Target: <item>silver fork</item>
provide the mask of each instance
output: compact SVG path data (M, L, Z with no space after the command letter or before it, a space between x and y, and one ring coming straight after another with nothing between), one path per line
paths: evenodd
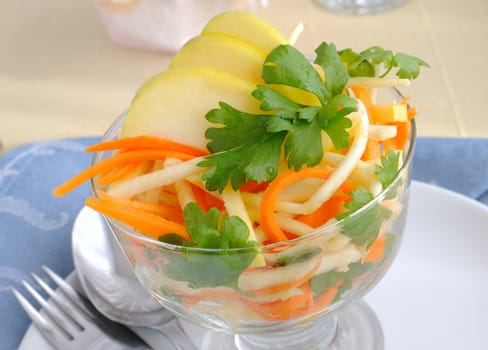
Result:
M45 266L41 267L57 285L60 291L55 291L45 282L35 274L31 274L37 284L46 292L52 302L46 301L31 285L23 280L23 284L29 293L41 306L43 313L38 312L23 295L13 288L14 295L40 332L56 349L63 349L82 350L89 349L93 350L102 349L150 349L143 341L138 338L128 329L105 318L84 298L59 276Z

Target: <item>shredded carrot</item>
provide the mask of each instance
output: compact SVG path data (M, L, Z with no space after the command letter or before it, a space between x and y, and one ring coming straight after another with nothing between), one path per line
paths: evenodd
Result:
M133 150L140 150L145 149L174 151L191 155L196 157L201 156L208 155L209 152L195 147L155 136L145 135L108 141L86 147L86 152L96 152L114 150L124 150L128 151Z
M371 106L371 113L370 120L372 123L376 123L380 124L394 122L404 122L408 120L408 112L407 107L403 104L398 104L394 103L392 104L379 104Z
M412 107L410 107L408 103L411 97L407 96L402 100L402 104L406 105L407 109L407 112L408 120L412 120L417 114L416 108Z
M197 203L206 213L210 208L214 207L221 211L225 210L225 205L223 201L210 193L195 185L191 184L192 189Z
M85 205L91 208L98 212L108 216L125 224L131 227L135 230L156 240L162 235L172 233L174 233L191 242L191 240L184 226L178 223L166 219L162 217L137 208L125 206L114 202L105 198L99 198L87 197Z
M279 300L266 303L262 303L250 300L249 298L244 299L247 305L264 319L269 320L287 320L300 317L302 316L300 310L303 309L307 309L312 300L312 292L308 283L304 283L300 288L303 293L292 296L284 300Z
M122 206L136 209L141 210L154 214L159 215L169 220L177 222L182 224L184 223L182 210L178 208L173 206L162 204L155 204L143 201L133 199L125 198L114 197L110 195L103 191L97 191L98 195L105 200Z
M297 220L298 220L314 228L320 227L329 220L336 216L345 200L343 196L333 196L314 212L310 214L297 216Z
M380 158L381 154L381 145L379 141L374 139L368 139L367 144L362 156L361 155L361 160L366 161Z
M272 242L288 240L285 234L281 229L278 224L275 217L275 209L280 195L285 188L294 183L300 180L312 177L315 178L327 179L331 175L331 171L319 168L301 168L298 172L291 170L279 176L272 182L270 184L264 193L260 207L261 224L268 235L269 240Z
M139 162L132 162L125 164L123 164L110 170L100 174L96 180L97 183L102 186L108 185L112 183L126 179L141 163Z
M141 150L137 151L131 151L118 153L95 164L85 169L53 190L53 196L62 196L68 193L89 179L99 174L124 164L149 160L154 160L165 159L169 157L184 160L195 158L193 156L183 153L173 151L161 150Z
M263 191L267 188L269 184L266 181L259 183L256 181L251 181L242 185L239 189L241 192L258 193Z
M190 184L195 198L196 202L204 212L207 212L210 208L206 200L206 191L205 191L199 187L194 185L195 184Z
M400 122L392 124L397 126L397 134L395 138L394 138L397 151L398 150L402 150L405 146L408 140L409 136L409 122Z
M379 236L373 243L364 259L365 264L366 263L375 263L380 261L383 260L385 252L385 246L386 240L384 236Z
M353 91L356 98L360 100L364 105L368 114L368 119L369 117L370 122L372 122L372 100L369 92L367 88L356 86L352 87L351 86L352 92Z

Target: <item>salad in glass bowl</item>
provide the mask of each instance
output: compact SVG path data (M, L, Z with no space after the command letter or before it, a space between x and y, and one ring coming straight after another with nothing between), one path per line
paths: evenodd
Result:
M374 316L367 307L356 302L379 281L390 265L399 247L405 225L411 164L415 139L415 111L397 89L408 86L426 63L419 58L374 46L359 53L350 49L338 50L333 43L320 43L312 60L288 43L271 25L248 13L228 12L213 18L199 36L189 41L173 59L168 69L143 83L127 110L107 131L100 142L86 149L95 153L93 165L53 190L56 196L64 195L83 182L91 179L93 194L85 204L104 215L141 283L156 300L179 316L213 330L227 332L228 336L209 336L204 347L210 349L326 349L333 341L338 349L379 349ZM338 345L338 339L344 322L350 328Z

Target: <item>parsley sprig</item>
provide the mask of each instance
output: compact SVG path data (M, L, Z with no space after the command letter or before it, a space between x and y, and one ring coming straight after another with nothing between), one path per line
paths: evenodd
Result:
M196 203L188 203L184 209L184 221L189 235L193 242L182 241L184 255L171 254L169 263L164 265L164 271L168 277L182 281L188 281L193 288L205 287L212 287L225 285L237 288L237 280L242 271L249 266L256 256L258 250L254 249L258 242L248 240L249 231L245 223L237 216L223 217L218 209L212 208L205 213ZM208 249L200 251L188 251L188 247ZM250 248L243 251L237 251L232 248ZM161 236L160 241L166 241L166 236ZM172 235L168 235L169 240L173 239Z
M357 103L353 98L342 94L349 77L333 44L322 43L316 50L316 58L314 62L322 67L326 77L325 82L306 57L291 45L281 45L271 51L264 62L262 78L268 84L289 86L314 94L320 102L320 106L307 106L296 102L269 86L258 86L252 95L261 102L260 108L265 114L248 114L221 102L218 109L214 109L207 113L206 117L210 122L225 125L220 128L208 128L205 135L210 141L207 148L213 153L198 165L211 168L202 176L208 189L222 191L229 182L235 190L247 181L268 182L276 178L282 148L288 167L297 170L304 166L316 166L323 156L321 131L325 131L339 150L349 146L349 134L347 130L353 124L346 116L357 109Z
M337 52L335 45L323 42L315 51L316 55L314 63L322 68L325 76L324 80L306 57L291 45L281 45L272 50L265 60L263 67L262 78L267 85L258 86L251 95L261 101L260 108L264 114L251 114L240 111L223 102L219 102L219 108L209 111L206 116L207 120L223 127L211 127L205 132L205 137L210 140L208 147L212 154L197 165L210 168L203 176L207 189L222 192L229 182L235 190L248 181L270 182L277 176L279 162L282 156L289 168L297 170L304 166L312 167L318 164L323 156L322 141L322 132L325 131L337 149L343 149L349 146L349 129L353 124L347 116L358 109L356 100L343 93L350 76L379 76L379 66L384 66L383 78L394 68L398 68L396 75L402 78L413 79L417 77L421 66L429 67L427 63L419 58L402 53L397 53L375 46L358 53L348 48ZM300 104L269 85L289 86L310 93L317 97L319 105L311 106Z
M395 54L390 50L386 50L378 46L373 46L358 53L349 48L339 51L339 55L341 60L347 69L348 73L351 77L363 76L368 77L373 77L377 76L384 77L388 74L397 67L396 76L400 78L410 79L414 79L420 74L420 67L429 67L428 63L417 57L400 52ZM384 72L380 72L382 66Z
M378 202L374 203L363 209L367 205L374 200L374 195L368 190L361 186L350 193L351 201L344 204L346 210L335 218L339 220L344 219L342 234L352 238L352 242L358 246L364 246L367 250L378 236L382 223L390 218L392 214L390 210L383 206ZM399 159L400 153L389 150L386 156L381 157L381 165L376 165L376 169L375 173L382 185L384 190L393 182L397 175L399 167ZM392 188L391 192L396 194L396 188ZM351 215L360 210L362 210L356 215Z

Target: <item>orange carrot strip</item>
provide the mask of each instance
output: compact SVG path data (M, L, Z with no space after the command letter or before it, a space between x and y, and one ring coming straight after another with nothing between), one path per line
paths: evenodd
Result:
M165 159L169 157L184 160L192 159L194 156L178 152L163 150L141 150L137 151L121 152L99 162L87 168L53 190L53 196L63 196L89 179L101 173L124 164L149 160L154 160Z
M106 172L99 175L96 181L99 184L103 186L122 180L128 177L132 172L134 170L140 165L140 162L131 162L112 169Z
M264 193L260 207L261 224L268 235L269 240L272 242L288 240L286 236L277 223L275 215L275 209L280 195L285 188L294 183L300 180L311 177L316 178L327 179L330 175L332 171L318 168L301 168L298 172L291 170L277 177L268 187Z
M250 308L264 319L269 320L287 320L299 317L302 315L297 316L296 313L301 309L306 309L312 299L312 292L307 282L300 287L302 294L296 295L293 296L284 300L279 300L266 303L261 303L245 298L244 300Z
M242 192L258 193L263 191L267 188L269 184L268 183L264 181L260 183L254 180L243 184L239 189Z
M402 101L401 103L407 106L407 112L408 120L410 120L414 118L417 114L417 112L415 108L414 107L410 107L408 104L410 97L408 96L406 96Z
M209 155L209 152L195 147L155 136L145 135L138 136L108 141L86 147L86 151L90 152L94 152L114 150L130 150L153 149L167 150L179 152L197 156Z
M87 197L85 204L96 211L108 216L125 224L131 227L135 230L156 240L162 235L170 233L174 233L191 242L191 240L184 226L143 210L131 207L127 207L103 198L99 198Z
M386 105L380 104L371 106L371 116L370 120L374 123L383 124L381 123L399 122L403 122L408 121L408 112L407 107L403 104L397 104L387 104Z
M183 215L182 211L178 208L171 206L163 204L155 204L134 199L114 197L102 191L97 191L97 194L103 199L122 206L136 209L141 210L154 214L159 215L167 219L183 224Z
M299 215L296 219L314 228L316 228L322 225L334 217L338 214L342 204L344 201L344 196L333 196L314 212L310 214L306 215Z
M386 240L384 236L379 236L373 243L364 259L365 264L366 263L375 263L380 261L383 260L385 252L385 246Z
M400 122L392 124L397 126L397 134L395 138L394 138L397 150L402 150L407 142L409 137L409 122Z
M221 211L225 210L225 205L223 201L210 193L195 185L191 184L192 190L194 194L197 203L206 213L210 208L214 207Z
M361 155L361 160L366 161L374 159L380 158L381 154L380 142L378 140L372 139L368 139L365 150L362 156Z
M196 202L204 212L207 212L210 208L208 205L206 198L206 191L203 190L199 187L193 184L190 184L195 198Z
M355 87L351 87L351 88L354 93L355 97L359 99L364 105L367 111L368 115L369 121L372 122L372 100L369 92L368 89L364 88L365 87L353 86Z

